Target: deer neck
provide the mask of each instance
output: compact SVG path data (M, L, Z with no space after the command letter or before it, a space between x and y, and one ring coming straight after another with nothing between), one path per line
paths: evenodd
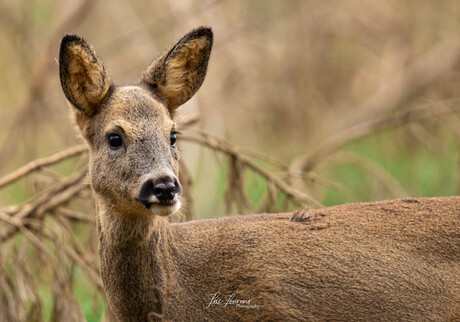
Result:
M178 253L167 217L152 216L145 218L128 219L113 209L105 206L98 202L98 217L99 249L101 265L101 273L105 289L112 309L119 310L121 315L130 316L134 308L141 315L161 314L164 310L165 297L169 289L177 286L173 285L177 279L177 271L174 258Z

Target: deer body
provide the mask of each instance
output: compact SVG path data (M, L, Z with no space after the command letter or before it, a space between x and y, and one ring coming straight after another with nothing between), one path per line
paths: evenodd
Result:
M137 231L138 235L117 245L112 241L123 238L101 233L101 266L104 284L114 311L120 313L121 320L129 320L141 312L146 316L152 311L173 321L270 320L290 321L309 320L425 321L454 320L460 318L460 240L458 233L460 197L442 198L402 199L371 203L352 204L309 211L307 217L298 222L288 221L292 214L271 214L238 216L212 220L202 220L170 225L165 218L156 218L157 223L146 224L143 220L126 222L123 228ZM251 301L240 306L225 303L234 294L234 300ZM117 235L126 235L125 231L107 229ZM210 304L213 299L221 299L220 303ZM147 227L157 227L152 234Z
M60 76L65 95L74 108L76 122L90 150L90 180L96 194L101 273L109 305L119 321L171 320L182 321L278 320L283 321L316 320L460 320L460 197L393 200L373 203L353 204L288 214L271 214L240 216L175 224L169 222L168 217L180 208L181 186L177 179L179 154L175 146L176 130L174 120L175 110L196 92L203 82L212 45L212 34L209 28L199 28L186 35L173 47L154 61L146 70L139 85L117 87L112 84L103 64L89 45L81 37L69 35L63 38L60 54Z

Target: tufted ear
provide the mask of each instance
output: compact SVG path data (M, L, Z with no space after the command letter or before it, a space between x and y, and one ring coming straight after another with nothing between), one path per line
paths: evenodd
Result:
M62 38L59 56L59 66L61 85L65 95L70 103L76 108L89 116L93 115L97 110L99 104L107 93L110 87L110 82L109 77L103 64L89 44L82 38L76 35L67 35Z
M188 33L180 40L167 52L156 59L145 71L142 78L141 83L163 99L166 103L172 115L175 109L187 101L193 96L203 83L206 73L213 42L213 35L211 29L206 27L201 27Z

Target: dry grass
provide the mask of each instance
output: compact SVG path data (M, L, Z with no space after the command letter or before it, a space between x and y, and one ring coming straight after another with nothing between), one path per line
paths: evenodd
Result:
M352 189L354 182L340 181L333 173L338 166L352 164L362 170L366 180L356 184L363 190L370 191L370 199L421 195L391 168L402 168L402 164L387 164L388 159L401 154L414 165L408 176L415 182L428 181L427 186L435 187L437 183L422 177L434 171L437 178L455 177L454 183L438 182L437 186L450 186L449 190L428 190L430 194L458 193L460 185L458 148L460 140L459 100L460 78L460 5L454 1L365 1L361 0L317 2L296 0L280 2L211 0L207 1L81 1L67 2L49 0L40 2L12 1L0 3L0 39L2 43L0 90L0 296L0 321L42 321L45 316L53 320L81 320L97 316L102 309L98 302L103 295L97 262L97 238L94 226L94 204L86 176L87 153L72 128L65 100L60 88L55 59L63 33L75 32L85 36L104 60L116 83L135 82L143 69L160 51L194 26L211 25L215 33L215 44L207 78L201 91L181 109L181 182L184 186L185 208L180 221L227 214L293 210L298 207L320 207L331 191ZM375 158L358 148L366 140L371 140L387 158ZM421 170L416 171L418 157L431 155ZM78 299L79 288L85 288L85 300ZM357 199L362 198L357 190L349 192Z

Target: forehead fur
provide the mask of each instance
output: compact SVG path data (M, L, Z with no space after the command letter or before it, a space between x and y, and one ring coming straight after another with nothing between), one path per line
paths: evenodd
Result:
M152 126L158 129L170 127L174 123L169 111L164 104L148 91L140 86L121 86L114 88L111 94L102 102L98 113L91 119L83 118L79 120L77 115L77 120L82 130L84 136L91 142L94 135L101 131L106 131L108 126L120 126L129 135L135 135L135 132L139 132L147 125Z
M151 122L161 122L165 120L172 120L172 118L169 111L163 103L150 92L139 86L124 86L120 87L116 87L110 98L110 102L108 102L109 107L100 112L106 112L110 118L114 119L119 118L136 121L138 120L147 119Z

